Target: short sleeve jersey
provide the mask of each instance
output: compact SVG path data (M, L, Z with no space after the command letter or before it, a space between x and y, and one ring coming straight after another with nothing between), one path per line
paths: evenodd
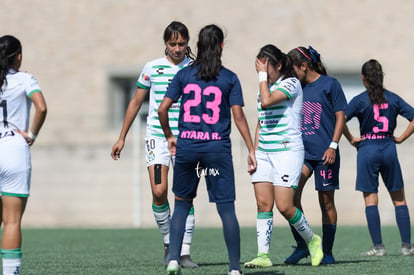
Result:
M385 90L384 93L385 103L379 104L372 104L367 91L363 92L352 99L345 109L345 113L348 121L353 117L357 117L359 121L361 138L363 138L364 142L369 141L379 141L377 140L393 141L393 136L397 123L397 118L399 114L411 122L414 118L414 108L407 103L395 93Z
M244 106L241 86L239 80L236 74L224 67L221 68L219 73L215 80L207 82L196 77L198 66L189 66L178 72L176 76L171 83L165 96L171 98L175 103L181 96L181 104L179 120L179 133L177 141L177 150L199 152L231 152L231 144L230 140L231 126L231 106L237 105Z
M305 159L312 160L321 160L333 137L336 121L335 113L344 110L347 102L343 91L338 81L334 78L322 74L315 82L307 83L303 88L303 104L301 128L305 151Z
M2 85L0 93L0 132L8 130L14 130L27 131L29 124L31 102L30 97L34 92L41 92L40 86L34 76L28 73L13 71L9 71L6 77L7 81Z
M266 152L273 152L297 149L303 149L303 145L300 126L303 98L303 94L300 82L297 78L290 77L292 78L280 79L270 87L270 93L277 91L284 93L288 98L288 99L264 109L261 106L260 92L258 93L257 100L258 116L260 127L259 131L258 150Z
M165 137L158 118L158 108L164 96L171 81L177 72L188 65L192 60L187 57L180 63L176 65L170 62L166 57L164 57L148 62L144 67L137 81L137 86L150 91L149 100L149 109L147 119L146 136L149 137L153 136L160 137ZM180 99L169 109L169 123L173 134L177 137L178 131L178 119L180 104Z

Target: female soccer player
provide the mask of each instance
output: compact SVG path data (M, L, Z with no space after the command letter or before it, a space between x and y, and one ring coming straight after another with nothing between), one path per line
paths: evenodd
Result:
M338 145L345 121L344 111L346 100L341 86L337 80L328 76L322 63L318 52L309 46L309 48L299 47L291 50L288 54L293 61L294 68L303 86L302 134L305 150L305 159L301 177L295 196L295 205L302 210L301 200L302 192L307 181L314 171L315 188L318 192L320 206L322 214L322 229L323 233L322 242L324 257L321 264L334 264L335 260L332 253L336 230L337 216L334 200L334 191L339 188L339 173L340 159ZM292 255L285 260L285 264L295 264L301 259L308 256L309 252L304 242L296 232L292 229L297 245Z
M347 121L354 117L358 118L360 126L360 138L354 137L345 126L344 134L350 143L358 148L357 167L356 190L363 192L368 229L373 243L373 248L366 252L361 253L361 256L383 256L387 254L382 240L380 218L378 208L378 176L381 175L394 205L396 219L402 243L401 256L414 255L414 250L411 245L411 234L410 217L406 202L402 175L395 144L403 143L414 131L414 109L397 95L385 89L383 85L384 74L380 64L377 60L371 59L362 65L362 79L366 90L351 100L345 110ZM393 136L396 125L396 119L399 114L411 122L399 138Z
M148 91L150 91L149 100L150 100L146 131L146 158L153 199L152 206L154 217L160 231L163 237L164 245L164 265L167 265L169 245L170 209L168 199L168 173L171 156L168 149L168 143L160 126L157 113L159 105L165 94L168 86L175 74L181 69L192 63L192 55L191 50L188 44L190 39L187 27L183 24L179 22L174 21L167 26L164 32L165 56L161 58L148 62L144 67L137 81L137 89L128 106L120 135L118 140L115 144L112 149L111 155L114 160L118 159L125 143L125 139L131 125L140 109ZM190 256L190 248L194 227L194 209L192 208L187 218L186 233L183 242L181 261L182 267L193 268L199 267L192 260ZM169 122L173 130L173 134L177 135L178 131L177 127L180 101L179 101L171 108Z
M171 222L170 237L170 259L167 269L168 274L179 274L180 270L179 263L180 244L184 235L185 219L191 208L193 200L196 196L198 184L201 176L205 177L210 201L215 203L223 224L224 237L227 247L230 262L229 273L233 275L242 274L240 270L240 230L234 207L235 193L234 172L231 151L230 133L231 129L231 112L233 115L234 121L246 144L249 151L248 160L248 172L253 172L256 167L253 144L246 119L242 107L244 105L241 86L236 74L222 66L221 59L224 35L221 29L215 25L208 25L200 30L197 46L198 53L194 63L176 74L159 108L159 114L160 122L168 141L171 154L176 156L174 169L173 188L175 195L175 206ZM179 132L178 139L174 136L168 123L170 106L181 97L181 104L179 120Z
M0 169L1 215L0 223L3 222L4 226L1 242L1 251L3 271L3 275L20 275L22 252L21 248L22 244L21 222L30 191L31 169L31 159L29 146L32 146L46 118L47 106L37 81L31 74L18 71L22 61L22 45L18 39L10 35L0 37L0 124ZM33 102L35 109L29 131L30 108Z
M300 128L300 118L302 107L302 92L301 83L296 77L290 58L274 45L265 45L259 52L256 59L256 70L259 76L259 91L257 99L257 105L259 116L256 130L255 143L257 166L257 170L252 176L257 205L257 232L258 256L243 265L248 268L272 267L272 263L269 257L269 252L273 226L273 205L275 204L279 211L284 217L298 232L306 242L311 253L312 266L318 266L322 258L321 238L314 234L302 212L293 205L294 193L299 181L304 157L304 151Z

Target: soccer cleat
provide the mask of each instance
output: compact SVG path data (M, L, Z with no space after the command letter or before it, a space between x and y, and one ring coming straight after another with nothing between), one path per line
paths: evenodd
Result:
M295 248L295 249L291 255L287 258L285 259L284 263L287 264L292 264L292 265L296 264L303 258L305 258L309 256L309 252L308 248L293 247Z
M164 242L164 255L163 262L165 267L167 267L168 263L169 253L169 244L165 244Z
M244 266L246 268L264 268L271 267L272 265L272 263L269 257L269 254L267 253L258 253L257 257L250 261L245 263Z
M407 246L403 245L401 249L401 251L400 255L405 256L407 256L414 255L414 248L410 245L411 246Z
M242 271L238 270L232 270L228 272L228 275L241 275L244 273Z
M326 265L335 264L335 257L334 259L333 255L330 255L324 254L323 258L321 262L322 265Z
M307 244L311 258L311 264L312 266L316 266L320 265L321 262L323 257L322 242L321 237L315 234L314 233L312 240Z
M385 246L379 246L375 247L374 245L374 247L367 251L359 254L361 255L359 256L386 256L386 251L384 247Z
M180 263L181 267L186 268L198 268L199 266L195 263L192 260L190 256L191 255L183 255L181 256L180 257Z
M175 260L170 260L167 266L167 274L170 275L179 275L183 274L181 272L179 263Z

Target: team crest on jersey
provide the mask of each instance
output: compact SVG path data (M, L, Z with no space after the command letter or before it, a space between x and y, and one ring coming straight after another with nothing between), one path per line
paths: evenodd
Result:
M153 151L152 150L148 152L148 161L150 162L154 160L155 159L155 155Z
M145 80L146 81L150 80L149 79L149 75L148 75L144 73L142 73L141 78Z

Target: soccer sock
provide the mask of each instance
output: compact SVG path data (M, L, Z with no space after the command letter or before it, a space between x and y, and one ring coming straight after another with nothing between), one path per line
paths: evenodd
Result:
M257 238L258 252L261 253L266 253L268 254L270 250L270 246L273 228L273 212L258 212L257 215L256 227L257 229Z
M323 231L323 236L322 245L324 254L331 255L332 255L332 251L335 238L336 230L336 224L323 224L322 233Z
M290 224L290 228L296 242L298 248L307 249L307 246L305 241L304 240L299 234L295 228L291 225Z
M371 237L374 246L381 245L382 243L381 225L379 213L377 205L370 205L372 206L367 206L365 209L366 217L369 233Z
M216 203L217 210L219 214L223 225L223 229L224 237L226 243L230 265L229 263L229 270L240 270L240 230L238 221L236 215L235 211L234 202L228 203Z
M170 256L169 260L177 260L179 263L179 258L185 229L185 225L188 214L192 205L192 201L175 200L175 203L173 215L171 219L170 226L170 243L169 250Z
M18 249L1 249L2 262L3 268L3 275L19 275L20 273L21 262L22 256L21 248L16 248Z
M190 255L190 247L192 242L192 238L194 230L195 224L194 207L191 207L191 208L186 220L185 231L184 235L183 240L181 251L181 255Z
M410 217L408 208L406 205L403 205L395 207L395 211L396 221L399 229L401 240L403 244L410 245L411 243L411 232Z
M293 226L301 237L303 238L306 243L308 243L312 240L313 236L313 232L308 223L302 212L297 208L296 207L296 211L295 216L288 220L289 224Z
M170 209L168 201L163 205L159 206L158 206L153 203L152 208L155 220L158 226L160 232L163 237L163 240L165 244L169 244L169 236L170 216Z

